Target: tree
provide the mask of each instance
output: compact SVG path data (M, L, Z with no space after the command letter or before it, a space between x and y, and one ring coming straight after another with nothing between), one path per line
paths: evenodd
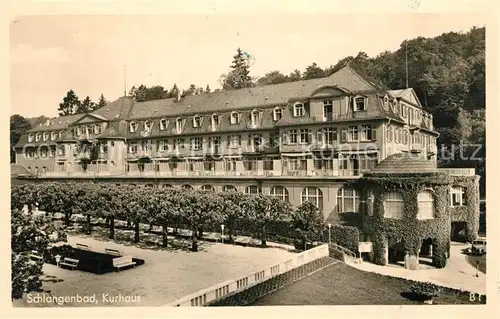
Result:
M291 81L290 80L290 78L284 75L280 72L275 70L270 72L266 73L264 77L259 78L257 82L258 85L266 85L283 83Z
M302 79L301 73L300 70L296 69L294 71L290 73L289 77L290 81L298 81Z
M211 91L211 90L208 84L207 85L205 91L206 93L210 93Z
M306 71L305 71L303 76L302 79L311 79L320 78L324 76L324 72L322 68L320 67L314 62L314 63L306 68Z
M89 96L87 96L84 100L79 103L76 109L75 114L83 114L92 112L96 107L96 104L92 101L91 100Z
M236 53L233 57L233 60L229 74L221 76L221 83L224 90L238 89L253 86L252 79L249 74L250 73L249 69L250 67L243 53L239 47Z
M29 256L33 251L42 257L47 251L49 242L66 241L66 235L52 223L50 219L41 214L34 214L32 208L33 206L18 200L29 199L36 200L36 189L30 185L21 189L16 189L16 185L12 190L11 207L27 207L28 211L16 208L11 209L11 299L17 299L22 298L23 294L33 291L40 291L42 286L41 280L43 261L33 261ZM31 195L27 196L26 193L31 191ZM18 196L23 193L25 196Z
M296 235L302 242L302 246L305 250L308 242L316 241L320 239L325 226L324 219L322 213L312 202L306 201L299 206L292 215L291 228L295 230Z
M11 153L10 159L10 163L15 163L16 159L15 158L16 154L15 153L14 147L18 142L22 134L31 129L32 127L29 121L21 115L15 114L10 117L10 155Z
M179 90L179 89L175 82L173 86L171 89L168 94L170 98L177 98Z
M75 113L77 109L80 104L80 102L78 98L73 90L69 90L66 95L63 99L63 102L59 104L59 109L58 107L59 115L61 116L70 115L75 114Z
M101 92L100 98L99 96L99 100L95 108L96 109L100 108L104 106L108 103L103 94Z

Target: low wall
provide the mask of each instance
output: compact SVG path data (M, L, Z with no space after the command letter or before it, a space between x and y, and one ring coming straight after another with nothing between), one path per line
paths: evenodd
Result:
M209 305L225 296L232 295L245 290L285 273L315 261L329 256L328 244L325 244L295 255L280 263L253 273L235 280L229 280L191 294L173 301L164 306L183 307L192 307Z

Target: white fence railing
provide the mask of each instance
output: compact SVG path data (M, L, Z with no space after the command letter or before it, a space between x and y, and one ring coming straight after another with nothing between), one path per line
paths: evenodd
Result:
M190 307L203 306L226 295L241 291L268 279L318 259L329 256L329 251L328 244L325 244L297 254L282 262L255 272L247 276L239 278L235 280L229 280L204 289L175 300L165 305L172 307Z

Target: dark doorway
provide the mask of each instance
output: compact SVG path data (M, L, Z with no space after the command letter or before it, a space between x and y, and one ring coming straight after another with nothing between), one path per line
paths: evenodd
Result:
M388 242L388 263L391 264L403 265L404 267L405 254L404 241L389 237Z
M462 242L466 242L466 222L460 221L456 221L458 222L451 222L451 233L450 235L451 241Z

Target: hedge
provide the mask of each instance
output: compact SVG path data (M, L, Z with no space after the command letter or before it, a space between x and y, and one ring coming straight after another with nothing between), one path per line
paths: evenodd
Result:
M206 306L244 306L253 304L256 300L285 286L297 280L302 278L315 271L326 266L333 264L333 260L328 257L324 257L298 267L286 272L270 278L262 282L247 288L246 289L232 294L226 295L212 302L205 305Z

